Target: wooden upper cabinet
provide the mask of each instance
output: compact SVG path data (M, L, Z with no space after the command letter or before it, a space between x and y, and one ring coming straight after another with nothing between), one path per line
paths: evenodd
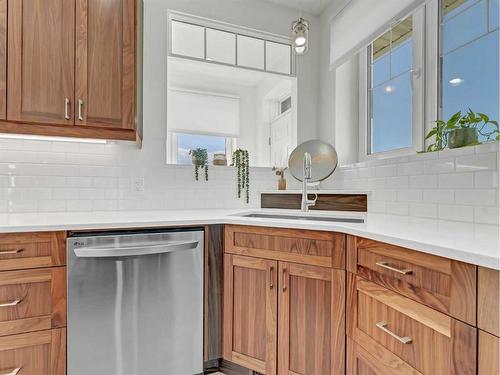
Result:
M70 125L74 123L74 46L75 4L74 0L16 0L8 2L8 82L7 87L8 97L7 120L12 121ZM0 73L0 89L1 87L1 71Z
M278 330L279 334L278 347L278 366L280 375L312 375L323 374L336 375L344 374L345 348L345 271L313 266L279 262L279 288L278 292L279 306Z
M266 375L275 375L277 367L276 362L277 338L277 262L268 260L230 255L225 254L224 259L224 311L223 344L223 357L227 360Z
M135 35L135 0L76 0L76 83L75 124L91 126L135 130L135 60L136 56Z
M7 101L7 0L0 0L0 120L6 120L7 108L6 109Z

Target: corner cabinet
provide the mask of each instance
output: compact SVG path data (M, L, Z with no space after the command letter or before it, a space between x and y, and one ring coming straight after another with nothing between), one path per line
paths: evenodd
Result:
M224 316L223 355L226 360L266 375L278 374L286 375L344 374L345 316L345 270L333 268L343 258L345 238L343 234L287 229L235 226L226 225L225 231L224 282Z
M0 0L0 132L43 135L126 140L136 140L136 0L24 0L8 1Z

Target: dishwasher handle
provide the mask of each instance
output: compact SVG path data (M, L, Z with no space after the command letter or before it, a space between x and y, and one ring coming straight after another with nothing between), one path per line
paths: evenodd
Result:
M85 247L75 248L74 252L77 257L84 258L98 258L115 257L138 256L159 254L185 250L195 249L198 245L200 241L191 241L187 242L171 242L153 243L139 244L122 247Z

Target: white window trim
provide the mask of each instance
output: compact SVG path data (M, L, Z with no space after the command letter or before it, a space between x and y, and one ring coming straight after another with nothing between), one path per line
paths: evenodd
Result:
M414 31L413 36L413 56L412 85L414 93L413 98L413 143L412 147L404 148L376 153L369 153L371 139L370 134L371 126L369 126L370 116L368 85L370 62L368 54L368 47L362 50L359 54L359 135L359 161L377 160L405 156L410 155L423 150L424 146L424 134L427 121L425 88L427 88L426 75L428 64L426 57L426 46L428 42L428 33L426 26L426 16L427 8L423 5L400 19L402 20L411 15L413 16Z

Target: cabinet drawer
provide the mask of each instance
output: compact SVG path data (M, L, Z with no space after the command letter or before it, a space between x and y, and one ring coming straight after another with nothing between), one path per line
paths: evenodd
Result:
M20 333L66 326L66 274L65 267L54 268L0 272L0 336L5 336Z
M362 238L349 236L348 241L348 270L356 274L405 296L472 325L476 325L476 267L472 265L371 240Z
M379 360L370 352L354 342L354 341L348 338L347 341L347 374L350 375L421 375L422 374L403 361L395 356L386 355L385 362Z
M391 358L398 358L422 374L475 374L476 367L477 329L468 325L374 283L350 274L349 281L349 324L348 331L349 337L366 350L376 356L378 360L392 362Z
M496 375L500 373L500 338L497 337L483 331L479 331L479 339L478 362L478 375Z
M20 375L66 375L66 329L55 329L10 336L0 337L0 374L5 375L15 374Z
M0 271L7 270L36 268L57 266L66 264L66 232L42 232L38 233L0 234Z
M318 231L300 230L280 228L226 225L225 230L225 252L236 254L312 265L345 269L345 234Z

